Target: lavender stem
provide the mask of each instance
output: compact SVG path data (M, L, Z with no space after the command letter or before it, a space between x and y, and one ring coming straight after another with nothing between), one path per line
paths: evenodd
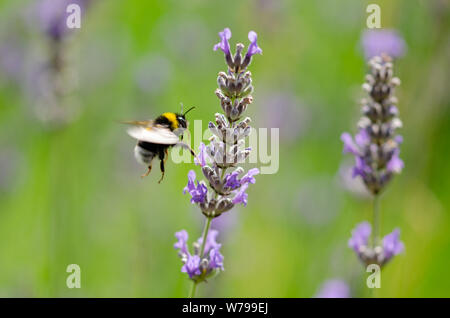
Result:
M200 252L200 257L203 257L204 252L208 234L210 227L212 219L212 217L206 217L206 220L203 232L202 241ZM189 298L194 298L195 296L196 289L197 285L197 281L193 281L193 284L190 293Z
M379 196L377 193L374 197L373 202L373 223L372 242L373 247L374 249L377 245L379 238L379 231L380 223L379 225L380 220L379 213L380 215L379 208Z

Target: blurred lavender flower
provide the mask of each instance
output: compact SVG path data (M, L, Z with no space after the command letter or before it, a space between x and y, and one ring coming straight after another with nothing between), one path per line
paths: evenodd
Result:
M295 219L300 221L303 225L305 223L311 226L323 226L326 224L330 224L340 214L342 203L342 192L338 190L338 185L332 176L327 176L323 175L306 180L304 180L299 188L295 193L293 204L294 203Z
M375 56L380 56L384 54L388 55L394 58L402 57L405 53L406 49L406 45L404 39L400 36L398 32L394 30L384 29L371 29L369 30L365 30L362 36L361 42L364 53L367 60L368 60Z
M353 177L359 176L373 196L373 227L367 222L360 223L353 231L348 244L355 251L359 258L366 266L373 263L383 266L395 255L403 251L404 246L399 240L399 229L384 237L381 245L379 238L379 226L380 222L379 211L379 195L395 174L400 173L404 166L403 161L399 158L400 148L403 138L396 134L396 130L401 127L402 123L398 117L397 100L394 94L395 87L400 84L400 80L393 76L393 66L391 57L384 54L380 56L375 56L368 62L371 72L366 77L366 82L362 88L368 93L368 97L362 100L362 117L357 125L359 130L353 139L349 133L342 133L341 138L344 144L344 153L351 153L355 158L355 165L352 172ZM371 235L372 237L370 247L368 242Z
M19 44L15 43L11 40L0 44L0 69L4 75L6 75L7 79L16 82L20 81L23 74L24 67L25 61L25 51L23 47Z
M400 240L400 230L396 229L391 233L385 236L382 241L382 246L377 245L373 247L369 247L369 240L372 230L370 223L365 221L357 225L356 228L352 231L352 235L348 242L348 246L354 250L358 257L366 266L374 263L382 266L389 262L392 258L394 256L404 251L404 244Z
M364 183L361 178L357 178L353 177L354 166L353 162L347 161L349 160L344 160L341 164L339 168L338 176L340 184L343 188L352 194L356 197L360 199L367 199L371 198L371 193L367 189Z
M384 258L388 261L394 256L404 251L404 246L403 242L401 242L399 238L400 234L400 230L397 228L391 233L387 235L383 238L383 244Z
M60 41L67 35L77 29L68 29L66 22L68 15L66 11L67 6L71 4L75 4L80 5L82 17L90 1L91 0L60 0L56 1L52 0L41 0L37 2L36 1L34 11L36 13L38 21L38 27L50 38L55 41Z
M223 263L224 256L220 252L221 244L216 242L216 238L218 235L218 230L210 230L207 237L203 253L200 253L201 247L203 242L202 238L198 239L193 245L194 249L194 253L192 255L189 251L187 243L188 239L188 233L184 230L175 233L175 237L179 240L174 244L174 248L179 250L178 254L183 263L181 270L182 273L187 273L190 279L197 283L203 281L217 273L224 270Z
M165 57L161 55L154 55L150 56L147 56L137 63L135 71L135 81L138 87L142 92L154 95L164 92L167 87L171 77L172 73L172 66L170 61Z
M234 231L239 224L239 211L234 211L236 212L223 214L221 216L213 219L211 227L214 229L218 230L221 234L223 239L225 235L227 237L229 233L230 233L232 229ZM238 209L234 206L234 210Z
M202 59L205 53L196 49L200 46L203 45L209 36L208 26L200 19L180 19L179 15L174 16L174 15L169 14L161 19L151 36L154 38L161 38L162 46L167 47L171 54L182 62L185 67L199 68L195 63Z
M260 108L262 110L257 112L257 120L261 123L261 127L274 128L278 128L281 136L281 141L291 143L296 142L301 135L307 130L309 125L310 125L312 114L309 109L291 89L286 89L278 91L273 91L273 87L267 86L261 90L264 92L270 92L262 95Z
M316 298L350 298L350 289L348 285L343 281L338 279L333 279L325 282L322 286L320 290L315 297Z
M342 133L341 138L344 144L344 153L350 153L354 155L356 163L353 170L353 177L357 176L361 177L369 191L376 196L383 189L392 178L393 174L399 174L403 167L403 162L399 157L399 146L402 141L402 137L395 134L397 129L401 127L402 123L398 117L398 110L396 106L397 100L394 94L394 88L400 84L400 80L393 76L393 66L388 56L382 57L375 57L370 60L371 74L367 75L366 82L363 87L369 95L367 99L362 100L362 110L363 116L358 124L359 130L354 139L349 133Z

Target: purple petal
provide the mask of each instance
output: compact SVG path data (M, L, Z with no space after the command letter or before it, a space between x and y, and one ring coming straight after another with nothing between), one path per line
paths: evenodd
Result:
M219 233L217 230L213 229L211 229L208 233L208 235L206 241L203 255L207 255L208 252L212 249L216 248L220 248L222 246L216 240ZM198 243L201 247L203 240L203 238L199 238L197 241L197 245Z
M191 170L190 170L188 174L188 182L187 186L183 189L183 194L186 194L186 192L190 192L195 189L195 182L196 176L195 171Z
M399 238L400 236L400 230L397 228L391 233L387 235L383 238L383 249L385 260L387 261L393 257L394 256L404 251L404 246L403 242L401 242Z
M191 279L195 276L201 274L200 268L200 263L201 261L199 256L197 255L188 255L186 262L181 269L181 272L186 273L188 274Z
M179 240L174 245L175 250L176 249L178 249L183 253L187 255L189 255L188 249L187 246L188 234L186 230L182 230L180 231L175 233L175 237Z
M250 31L248 35L248 39L249 39L251 43L250 44L247 51L246 56L249 57L253 56L255 54L262 54L262 50L257 44L257 36L256 32L252 31Z
M204 203L206 200L208 190L206 186L203 182L198 183L200 182L197 181L197 185L195 185L196 173L192 170L190 170L188 174L188 183L186 187L184 188L183 193L190 192L188 193L192 196L191 201L191 203Z
M343 281L334 279L336 280L330 280L324 283L317 295L314 297L319 298L349 298L350 296L350 290L349 286Z
M388 163L387 162L386 170L389 172L396 173L400 173L402 170L404 166L404 165L403 161L399 158L399 152L398 148L397 148L392 155L392 156Z
M215 269L218 268L222 270L224 270L223 263L224 256L220 253L219 248L212 248L209 254L209 266L211 269Z
M253 168L248 171L246 175L244 175L240 181L240 182L242 185L248 183L254 184L256 181L254 177L252 176L259 174L260 172L258 168Z
M361 155L361 153L357 145L353 140L352 136L348 133L346 132L341 134L341 140L343 141L344 145L343 153L351 153L357 156Z
M397 58L403 56L406 50L406 45L404 40L395 30L381 29L378 30L372 29L364 32L362 36L362 45L366 59L370 59L374 56L379 56L384 53L394 58Z
M194 159L195 164L200 166L203 167L206 165L208 156L206 152L206 147L204 143L202 142L201 141L199 148L199 153L197 157L195 158Z
M225 187L229 188L233 190L238 188L241 184L239 180L238 179L240 172L239 170L236 170L226 175L224 179L225 183L224 182Z
M370 142L370 136L367 131L366 129L361 129L355 136L355 140L356 144L359 148L360 149L366 147Z
M403 143L403 137L401 135L397 135L394 139L396 143L400 145L401 144Z
M248 187L248 183L245 183L245 184L241 186L241 188L237 191L235 196L232 201L233 205L234 204L242 203L245 207L247 205L247 201L248 195L246 192L246 191Z
M359 253L361 247L366 246L368 245L368 241L371 233L371 224L366 221L364 221L356 226L356 228L352 230L352 237L350 238L348 242L348 246L354 250L355 252Z
M215 51L220 48L226 55L229 55L230 53L230 49L228 40L231 38L231 32L229 28L225 28L223 31L219 32L219 36L221 39L221 41L215 45L214 44L213 50Z
M362 157L356 156L355 159L355 165L353 169L352 177L355 178L356 176L360 176L363 178L367 175L365 174L370 174L372 170L372 169L365 161Z

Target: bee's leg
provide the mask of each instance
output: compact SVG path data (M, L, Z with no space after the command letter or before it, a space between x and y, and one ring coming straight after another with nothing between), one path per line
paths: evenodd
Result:
M164 152L165 153L164 160L164 164L165 164L168 158L168 148L166 148Z
M162 174L160 180L157 182L159 183L163 180L165 172L165 166L164 166L166 161L168 157L168 148L167 148L163 150L165 151L160 151L159 155L160 163L160 169Z
M189 145L181 141L177 142L174 146L176 146L181 147L190 151L192 155L192 156L196 157L196 155L194 151L193 151Z
M148 167L148 169L146 173L142 175L141 174L141 178L143 178L149 175L151 171L152 167L152 166L151 162Z
M157 182L159 183L163 180L165 172L165 169L164 164L165 160L161 160L160 163L160 169L162 174L160 180Z

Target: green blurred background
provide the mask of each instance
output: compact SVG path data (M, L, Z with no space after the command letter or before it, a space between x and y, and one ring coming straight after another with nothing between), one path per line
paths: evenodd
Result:
M234 34L230 43L247 42L248 30L256 30L263 56L256 56L250 68L255 88L254 101L249 110L255 127L280 127L280 167L276 175L258 175L256 184L249 189L249 202L246 208L236 208L221 218L221 239L226 271L198 288L198 297L313 297L327 279L340 278L349 283L353 297L367 296L366 273L347 243L351 230L359 221L371 219L371 201L361 192L361 185L345 177L352 158L342 155L341 132L355 132L366 66L359 42L367 20L366 5L377 2L381 7L382 27L398 30L409 47L404 57L395 62L395 71L403 83L397 91L404 142L401 155L405 162L404 172L396 177L382 197L382 234L386 234L399 226L406 251L391 262L382 272L382 287L376 294L382 297L450 297L450 215L450 109L448 84L450 79L449 1L338 1L332 0L310 1L269 0L241 1L145 1L93 0L82 19L82 29L64 43L66 71L74 84L59 107L69 109L69 114L50 120L42 114L49 105L39 105L33 89L40 85L40 78L32 76L33 65L51 55L51 43L33 21L33 1L0 1L0 48L11 46L18 50L9 55L19 69L0 72L0 297L186 297L191 283L180 271L181 263L173 248L174 232L184 228L189 231L191 242L202 234L203 217L182 193L190 168L200 172L194 164L168 164L164 182L157 184L159 173L156 168L148 178L139 177L145 170L133 157L134 142L116 120L152 118L165 111L179 111L179 102L197 107L188 120L201 119L205 125L221 109L215 91L217 73L225 69L223 54L212 50L218 31L229 26ZM81 266L81 289L66 288L66 266L73 263Z

